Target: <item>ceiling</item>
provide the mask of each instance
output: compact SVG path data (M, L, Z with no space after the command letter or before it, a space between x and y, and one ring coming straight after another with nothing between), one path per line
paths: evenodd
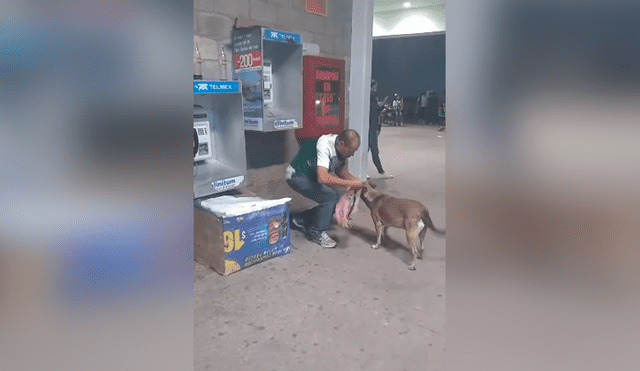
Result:
M445 0L374 0L373 25L373 37L399 36L413 34L417 34L439 32L444 32L446 28L446 4ZM411 3L409 7L403 7L405 2Z
M439 7L444 9L446 2L445 0L374 0L374 13L380 13L392 11L405 10L409 10L419 8ZM408 8L406 8L402 5L406 2L408 2L412 5Z

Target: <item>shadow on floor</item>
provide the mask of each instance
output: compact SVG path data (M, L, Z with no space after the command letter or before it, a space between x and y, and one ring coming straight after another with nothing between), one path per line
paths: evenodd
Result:
M399 242L387 235L383 235L381 243L383 249L389 252L408 265L411 261L413 257L411 252L407 244ZM349 230L351 234L357 236L369 246L375 243L377 236L375 230L366 229L358 226L354 226ZM423 254L423 260L434 261L444 261L446 260L445 256L437 256L429 254L429 239L427 235L424 241L425 250Z
M381 248L389 252L408 265L412 259L412 255L407 246L393 239L387 235L382 235ZM373 245L376 241L377 237L375 230L366 229L358 226L355 226L349 229L350 234L358 237L369 246Z

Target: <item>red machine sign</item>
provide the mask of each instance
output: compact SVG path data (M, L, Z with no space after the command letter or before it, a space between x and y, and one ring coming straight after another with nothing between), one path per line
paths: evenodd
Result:
M298 139L304 139L315 138L323 134L332 133L338 134L344 129L345 123L345 83L344 79L345 73L345 60L313 56L303 56L304 86L303 93L304 97L303 104L304 123L302 129L298 129L295 134Z
M327 0L306 0L306 11L310 13L316 14L324 16L327 16Z
M262 65L262 55L261 51L254 51L243 54L235 55L235 69L241 69L254 67L258 67Z

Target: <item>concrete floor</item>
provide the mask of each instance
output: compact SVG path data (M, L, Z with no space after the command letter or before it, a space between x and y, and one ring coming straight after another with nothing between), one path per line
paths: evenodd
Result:
M339 242L336 249L324 249L305 240L301 232L292 230L292 254L278 257L225 277L198 263L194 263L194 330L195 370L238 371L249 370L268 371L385 370L390 371L445 370L445 239L428 231L425 240L425 257L417 262L417 271L410 271L408 267L411 257L403 230L389 229L389 239L383 239L383 248L376 250L369 248L376 236L368 208L362 203L353 229L346 230L336 226L328 234ZM380 138L381 158L386 171L396 176L390 180L374 180L385 193L417 200L425 204L436 227L445 228L445 133L432 126L406 126L402 127L383 127ZM377 173L370 159L370 173Z

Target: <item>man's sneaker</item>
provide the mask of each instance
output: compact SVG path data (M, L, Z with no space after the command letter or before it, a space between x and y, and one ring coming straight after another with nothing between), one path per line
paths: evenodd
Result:
M392 179L393 177L394 176L388 173L384 172L379 174L380 175L380 179Z
M295 229L299 230L304 231L305 229L304 223L298 218L293 217L293 218L290 219L291 223L294 227Z
M336 241L329 237L326 233L327 232L323 232L317 237L310 237L310 240L318 244L324 248L333 248L337 245Z

